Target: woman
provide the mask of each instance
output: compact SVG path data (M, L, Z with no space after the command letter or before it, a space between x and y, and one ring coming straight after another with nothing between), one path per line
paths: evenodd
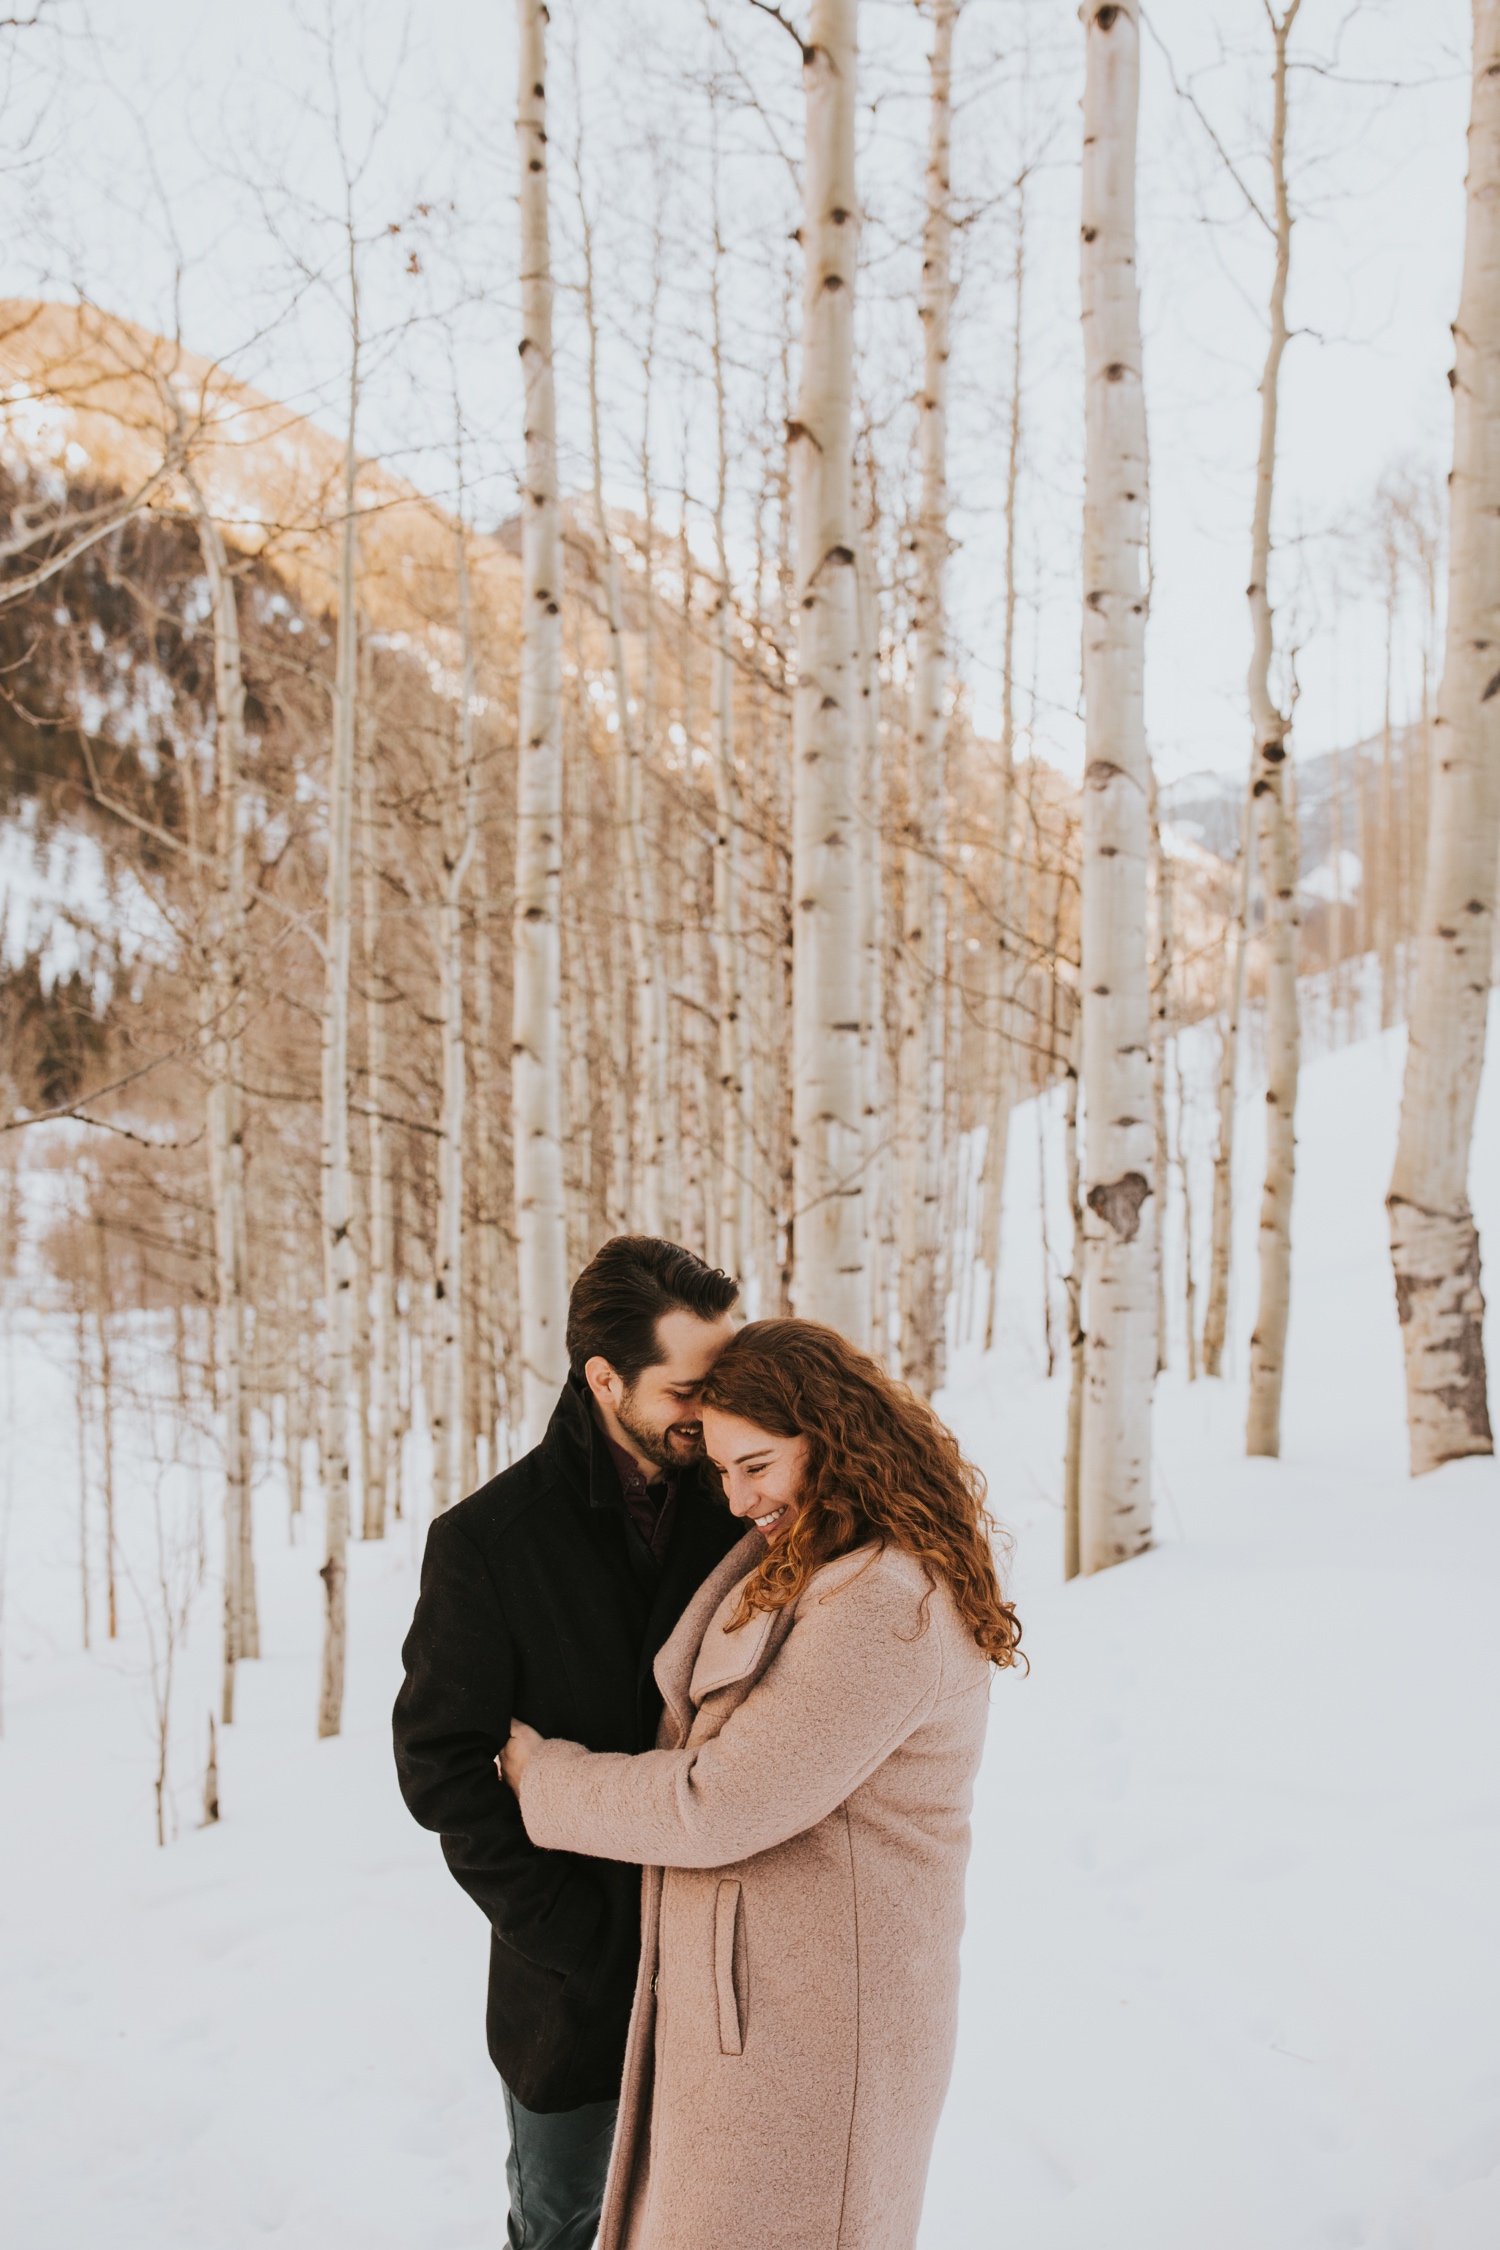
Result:
M599 1755L516 1724L501 1762L533 1841L543 1847L644 1864L643 1948L598 2250L910 2250L953 2051L969 1806L986 1727L989 1668L1015 1662L1020 1627L997 1582L980 1476L929 1410L833 1331L805 1321L751 1323L729 1343L702 1392L703 1442L733 1513L752 1527L700 1589L655 1663L666 1707L655 1752Z

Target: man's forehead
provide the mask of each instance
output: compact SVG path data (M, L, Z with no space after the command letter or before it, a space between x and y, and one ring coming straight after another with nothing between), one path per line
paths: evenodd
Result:
M663 1358L651 1371L661 1379L674 1381L701 1380L711 1370L733 1333L733 1322L728 1314L706 1321L684 1308L675 1308L660 1316L657 1325L657 1342Z

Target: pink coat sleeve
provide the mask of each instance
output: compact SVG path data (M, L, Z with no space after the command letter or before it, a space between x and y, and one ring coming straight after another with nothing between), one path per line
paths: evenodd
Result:
M533 1842L546 1848L661 1867L708 1868L737 1862L802 1834L842 1804L919 1724L940 1694L942 1663L940 1629L921 1614L921 1591L907 1567L883 1567L883 1557L825 1597L810 1585L779 1651L717 1735L699 1744L638 1754L592 1753L571 1742L550 1739L530 1760L519 1793L524 1824Z

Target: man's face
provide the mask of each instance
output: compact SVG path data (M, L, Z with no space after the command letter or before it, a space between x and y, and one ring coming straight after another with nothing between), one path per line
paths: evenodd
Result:
M603 1359L590 1360L585 1372L592 1391L632 1448L653 1465L672 1470L697 1460L702 1454L702 1433L697 1404L700 1389L735 1330L730 1314L707 1321L680 1307L659 1317L656 1333L660 1360L644 1370L633 1385L627 1387Z

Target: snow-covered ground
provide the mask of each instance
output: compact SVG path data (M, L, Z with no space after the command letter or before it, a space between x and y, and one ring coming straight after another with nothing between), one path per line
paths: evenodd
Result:
M1401 1063L1398 1035L1325 1056L1305 1072L1284 1459L1241 1459L1242 1380L1190 1387L1176 1365L1158 1394L1157 1551L1122 1570L1065 1588L1059 1583L1062 1387L1042 1372L1036 1126L1021 1118L1013 1136L1001 1345L988 1363L960 1350L947 1406L1019 1538L1016 1569L1033 1674L999 1684L977 1810L960 2055L930 2184L922 2250L1492 2250L1500 2240L1500 1760L1500 1468L1461 1463L1413 1487L1405 1479L1400 1356L1385 1257L1383 1205ZM157 1524L172 1569L191 1543L198 1499L192 1468L161 1463L165 1432L135 1413L123 1433L139 1459L121 1502L133 1575L115 1651L76 1654L76 1450L66 1330L16 1307L5 1347L5 1737L0 1749L0 2240L11 2250L203 2250L478 2250L501 2239L503 2123L482 2040L484 1928L396 1797L385 1732L421 1527L353 1554L348 1728L338 1743L315 1743L316 1524L289 1545L277 1488L258 1496L265 1658L243 1669L239 1719L221 1748L224 1821L206 1832L192 1825L213 1659L211 1599L200 1604L178 1672L173 1843L153 1845L150 1669L143 1631ZM1480 1128L1479 1220L1500 1258L1500 1067L1491 1067ZM1242 1278L1254 1253L1254 1196L1242 1196ZM1257 1164L1255 1099L1243 1110L1246 1182ZM1232 1356L1241 1367L1249 1306L1240 1292Z

